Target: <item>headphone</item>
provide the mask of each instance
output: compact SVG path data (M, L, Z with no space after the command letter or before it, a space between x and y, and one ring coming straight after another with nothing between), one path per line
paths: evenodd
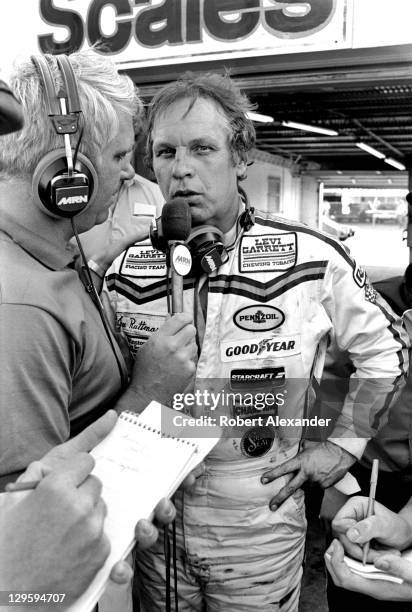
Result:
M193 228L187 240L186 245L190 251L192 259L192 267L190 271L190 276L198 276L204 273L210 274L228 261L229 255L227 250L223 243L223 233L217 228L210 225L204 225ZM150 240L154 248L167 254L168 250L168 243L163 234L161 218L158 218L150 230ZM246 199L246 208L239 217L239 224L245 231L249 231L254 223L254 208L250 206Z
M203 226L195 227L192 231L187 241L187 245L191 253L192 259L192 264L191 275L198 276L203 273L210 274L228 261L229 257L228 253L223 243L223 235L221 231L213 226L205 225Z
M79 119L81 110L75 74L69 58L65 55L58 55L57 62L63 81L63 86L57 92L51 69L46 58L42 56L32 56L31 59L37 70L44 88L47 113L56 133L62 136L64 140L64 147L51 151L42 158L35 169L32 180L32 189L35 202L44 213L55 218L71 218L85 210L91 203L98 188L98 178L96 170L91 161L83 154L77 151L82 135L82 130L74 148L69 135L79 133Z

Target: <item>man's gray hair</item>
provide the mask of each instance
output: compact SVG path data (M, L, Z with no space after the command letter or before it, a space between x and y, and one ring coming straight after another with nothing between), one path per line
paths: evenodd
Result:
M112 60L97 53L92 48L69 56L77 80L81 109L79 125L84 130L79 150L91 159L93 163L97 161L103 148L117 135L119 127L118 111L122 111L132 118L136 134L142 129L142 105L137 94L137 90L129 77L120 74ZM64 148L64 141L61 135L56 134L46 110L44 87L33 61L29 59L16 67L10 79L10 86L13 92L22 105L25 118L25 125L21 131L0 138L0 169L8 175L31 175L42 157L49 152L59 148ZM62 76L57 65L56 55L44 55L49 64L57 92L62 84ZM72 145L76 145L79 134L71 135Z

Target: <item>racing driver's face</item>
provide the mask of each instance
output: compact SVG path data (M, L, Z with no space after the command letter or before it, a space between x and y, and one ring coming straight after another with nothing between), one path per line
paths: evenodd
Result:
M153 152L153 168L164 198L169 201L175 197L183 197L190 206L193 226L208 224L218 227L222 232L228 231L233 225L238 214L239 201L237 183L238 177L245 173L245 162L235 161L229 146L229 128L228 121L220 107L212 99L198 98L189 110L191 99L182 97L155 118L152 132Z

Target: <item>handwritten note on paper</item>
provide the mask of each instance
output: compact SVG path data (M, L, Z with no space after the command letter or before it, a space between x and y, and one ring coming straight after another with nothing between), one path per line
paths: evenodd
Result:
M199 439L164 437L161 432L161 419L164 411L175 412L153 401L139 416L125 412L121 414L114 428L109 434L91 453L97 462L92 472L103 484L102 495L108 510L105 522L105 532L111 542L111 551L109 557L85 593L70 607L69 612L89 612L93 607L103 592L113 565L128 554L132 548L135 540L134 533L136 523L142 518L150 518L158 502L164 497L170 497L182 481L195 466L202 461L219 439L217 430L215 438Z

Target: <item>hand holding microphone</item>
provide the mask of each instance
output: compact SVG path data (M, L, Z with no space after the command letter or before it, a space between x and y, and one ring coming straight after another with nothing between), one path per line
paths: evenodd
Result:
M196 331L192 321L192 315L185 313L178 313L174 316L168 317L163 325L148 340L137 353L134 365L131 384L128 391L133 393L133 406L138 412L147 405L149 400L155 400L167 406L172 406L174 394L184 392L186 388L190 386L195 375L197 358Z
M151 232L151 240L154 248L167 253L167 267L171 270L172 286L172 301L171 314L176 316L168 317L160 329L152 335L137 353L130 386L124 397L128 401L128 397L131 393L134 410L140 411L152 399L166 405L172 405L173 394L183 392L190 384L195 374L197 357L196 330L192 322L192 314L183 313L183 275L189 272L191 267L190 253L184 243L191 231L191 218L189 206L183 199L176 199L164 205L161 218L156 220L156 225Z

